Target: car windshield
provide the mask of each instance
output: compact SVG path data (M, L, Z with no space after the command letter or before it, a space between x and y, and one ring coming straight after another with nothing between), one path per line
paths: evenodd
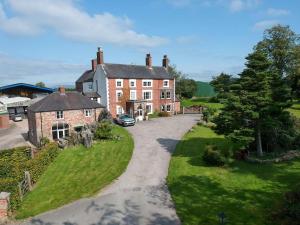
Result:
M127 115L123 115L119 118L124 119L131 118Z

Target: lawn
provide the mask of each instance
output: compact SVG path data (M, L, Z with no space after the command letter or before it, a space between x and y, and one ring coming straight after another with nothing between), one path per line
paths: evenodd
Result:
M300 118L300 103L297 103L293 105L288 111L290 112L298 118Z
M181 106L186 107L192 106L195 105L208 106L206 107L214 108L218 110L218 109L222 108L223 105L220 103L211 103L209 102L209 98L205 97L197 97L199 98L187 99L183 99L181 102Z
M167 182L173 199L175 203L177 212L184 225L214 225L219 224L217 215L221 212L225 213L227 220L226 224L239 225L266 225L266 213L282 195L282 193L293 187L300 179L300 161L296 161L288 163L263 165L255 164L250 164L243 162L236 162L229 166L223 168L207 167L200 158L206 144L214 144L222 147L229 147L230 143L221 136L216 135L211 129L198 126L191 132L187 133L180 143L178 144L171 160Z
M54 162L47 168L46 172L42 175L33 191L28 194L25 198L17 212L16 218L27 218L58 207L71 202L80 198L91 196L95 194L122 174L131 158L134 144L131 135L123 128L115 126L113 131L116 134L122 135L122 139L118 141L100 141L94 144L90 150L82 146L75 147L67 149L61 152Z

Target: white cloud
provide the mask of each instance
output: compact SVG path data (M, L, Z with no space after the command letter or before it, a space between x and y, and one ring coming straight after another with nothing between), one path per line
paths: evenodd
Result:
M79 41L97 43L110 43L124 45L128 45L148 47L152 47L164 44L168 42L166 38L155 36L151 36L136 32L133 28L133 23L128 17L117 17L107 12L100 14L91 15L75 6L75 0L7 0L4 6L0 4L0 29L8 33L19 35L37 35L47 31L52 30L66 38ZM10 18L5 11L6 8L14 13Z
M267 11L267 15L272 16L285 16L290 14L290 11L289 11L285 9L281 9L269 8Z
M0 86L20 82L31 83L35 83L41 81L45 82L47 85L64 84L72 84L74 85L75 80L89 67L85 65L75 64L70 64L62 62L56 61L37 60L16 58L4 54L0 54ZM74 82L70 83L70 81L74 81Z
M264 21L260 21L255 24L253 28L256 31L264 30L270 28L275 25L279 24L279 21L275 20L262 20Z
M185 36L180 36L176 38L176 42L180 44L188 44L196 42L198 39L195 35L187 35Z
M257 7L261 2L261 0L230 0L229 3L229 8L232 12L236 12L248 9L251 9Z

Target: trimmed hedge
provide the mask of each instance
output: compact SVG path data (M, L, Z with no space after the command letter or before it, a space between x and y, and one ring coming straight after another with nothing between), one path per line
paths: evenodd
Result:
M30 149L23 147L4 151L0 153L0 191L11 192L11 208L14 210L19 207L20 203L20 199L18 189L18 184L24 177L24 171L29 171L32 179L32 183L37 183L38 179L43 173L51 162L52 163L59 153L59 149L56 143L49 143L40 150L33 160L31 158L30 153Z

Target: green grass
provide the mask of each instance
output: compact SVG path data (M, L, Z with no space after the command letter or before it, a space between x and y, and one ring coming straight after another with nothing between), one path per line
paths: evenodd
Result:
M292 114L298 118L300 118L300 103L297 103L293 105L288 111L292 113Z
M61 152L55 161L47 168L46 172L42 175L33 191L26 196L21 206L17 211L16 218L27 218L58 207L71 202L80 198L91 196L97 193L101 189L117 178L125 170L132 155L134 143L130 134L125 129L115 126L114 133L122 135L121 141L100 141L94 144L91 149L87 149L83 146L79 146L67 149Z
M173 199L175 203L177 212L184 225L218 225L218 213L225 212L227 219L227 224L236 225L265 225L267 212L282 195L282 193L292 188L300 179L300 161L295 161L287 163L262 165L258 164L250 164L243 162L235 162L229 166L223 168L211 167L207 167L203 162L201 156L206 144L213 144L224 147L229 147L231 144L222 137L215 134L211 129L198 126L194 131L187 134L177 146L170 164L168 179L168 185Z
M208 107L217 109L217 110L221 109L223 105L220 103L211 103L209 102L209 98L203 97L199 97L197 98L189 99L185 99L181 101L181 106L187 107L195 105L199 105Z

